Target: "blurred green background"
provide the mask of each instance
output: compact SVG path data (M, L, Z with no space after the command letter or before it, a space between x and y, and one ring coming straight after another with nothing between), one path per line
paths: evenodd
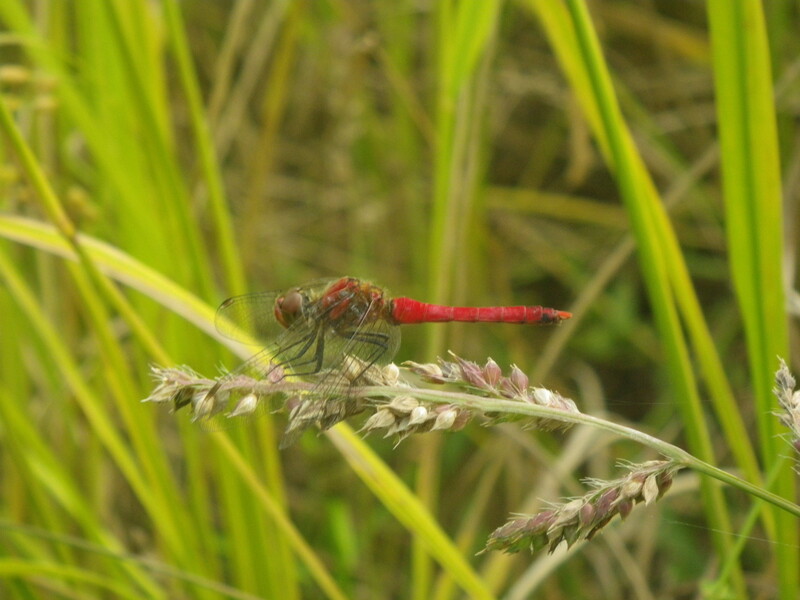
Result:
M573 398L583 411L631 424L794 500L794 482L769 389L779 354L789 359L788 313L797 314L794 287L798 166L798 10L796 2L460 0L36 1L4 0L0 6L0 89L3 103L0 169L0 591L4 597L578 598L797 597L797 521L686 473L659 506L638 510L587 544L553 555L474 555L512 512L536 512L549 502L584 493L583 477L615 478L617 461L654 459L652 452L586 429L551 435L507 426L414 437L398 445L371 436L363 445L345 425L277 452L285 415L268 416L220 433L204 433L183 415L140 402L153 388L148 365L188 365L208 377L239 363L213 332L213 309L227 296L344 275L367 278L402 296L457 305L542 304L574 312L573 319L557 328L456 324L406 327L397 360L433 361L450 349L470 360L519 365L536 383Z

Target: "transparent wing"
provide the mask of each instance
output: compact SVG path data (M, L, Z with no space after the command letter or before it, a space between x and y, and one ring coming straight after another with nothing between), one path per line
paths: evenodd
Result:
M331 363L325 365L326 368L338 369L351 375L354 381L365 370L374 364L382 365L388 363L396 354L400 341L399 327L391 324L382 318L370 318L374 315L368 314L361 324L349 331L334 332L329 330L326 334L326 354L333 359ZM348 360L353 366L363 362L362 372L354 371L346 364Z
M215 318L215 325L218 332L227 338L251 345L262 345L282 335L286 330L276 319L274 314L275 300L287 290L260 292L231 297L225 300L217 310ZM314 296L333 282L333 279L321 279L309 283L303 286L303 290L310 295Z
M291 415L291 422L282 446L288 445L310 426L316 423L325 430L358 410L358 403L351 393L353 386L358 384L370 367L387 363L394 357L399 343L399 328L389 323L374 305L364 306L357 319L338 319L330 315L342 315L342 304L355 303L344 310L359 306L357 297L340 294L335 303L313 304L334 280L323 280L302 288L311 302L304 316L284 330L275 318L273 312L276 298L283 292L258 293L235 297L225 301L218 311L216 325L221 334L240 341L270 340L262 349L235 370L219 380L208 393L201 410L196 412L196 418L204 429L214 430L226 427L242 419L228 419L228 415L239 416L248 394L228 392L225 387L232 387L236 378L245 375L257 380L268 378L277 381L285 377L311 377L314 387L302 396ZM269 408L262 399L255 408L248 407L248 414L256 415Z
M385 365L395 356L400 340L400 329L374 313L372 306L363 315L361 321L350 330L327 329L323 341L325 347L323 369L313 389L302 399L290 416L290 424L281 443L281 447L289 446L310 426L317 424L324 430L360 411L360 402L352 394L353 386L359 384L362 377L373 365Z
M273 311L276 300L282 292L264 292L232 297L225 300L217 310L215 318L215 325L218 332L227 338L252 345L268 340L279 334L282 328L275 318Z
M234 394L226 392L226 387L238 377L245 376L258 380L270 378L277 382L285 377L299 377L315 375L337 360L330 355L337 347L327 348L325 332L330 329L327 319L328 314L337 308L339 303L349 301L346 297L331 305L323 312L319 313L309 310L313 318L296 320L289 328L283 328L273 315L275 299L284 292L265 292L233 297L225 301L217 311L216 326L219 332L227 337L247 343L262 345L262 349L234 370L218 380L206 396L201 410L196 411L196 418L205 430L216 430L225 428L238 421L225 418L231 413L235 413L244 395L240 392ZM312 298L318 297L318 290L323 290L334 280L320 280L302 288ZM251 414L263 413L264 408L261 402Z
M248 392L242 390L236 379L244 377L259 381L267 379L277 382L288 376L307 374L294 372L292 368L293 357L297 363L304 363L315 347L316 331L308 327L306 322L297 321L288 329L280 328L282 332L258 352L236 368L220 378L203 399L203 410L195 410L195 419L205 431L215 431L233 426L245 419L241 418L232 419L228 417L255 417L272 408L266 399L258 397L256 406L247 410L246 416L241 414L242 403L248 402ZM238 391L227 391L228 386L233 387Z

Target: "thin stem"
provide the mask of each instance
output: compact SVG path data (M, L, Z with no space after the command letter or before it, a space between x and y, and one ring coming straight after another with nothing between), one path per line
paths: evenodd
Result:
M412 393L417 399L444 404L454 404L486 413L498 413L542 418L576 424L588 425L620 436L654 449L664 456L682 464L687 467L758 497L800 518L800 506L790 501L729 473L697 458L681 448L632 428L586 414L576 413L515 401L481 397L461 392L454 392L425 389L413 389ZM359 392L369 396L383 396L408 395L411 391L406 387L396 386L362 387Z

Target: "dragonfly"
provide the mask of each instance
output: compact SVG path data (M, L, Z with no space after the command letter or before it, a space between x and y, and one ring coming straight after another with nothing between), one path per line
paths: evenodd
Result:
M197 419L206 420L224 411L228 401L218 397L225 382L243 372L252 373L256 378L277 381L285 377L313 378L314 384L305 406L313 399L325 396L346 396L349 390L373 366L387 365L396 354L400 339L400 325L451 321L526 324L556 324L573 316L569 312L541 306L460 307L426 303L405 297L392 297L386 290L368 281L352 277L322 280L276 292L261 292L232 297L224 301L217 310L215 326L223 336L239 341L266 341L261 350L235 370L218 380L204 397L204 410L194 412ZM338 419L336 414L324 420L316 411L310 411L306 421L316 421L327 429Z

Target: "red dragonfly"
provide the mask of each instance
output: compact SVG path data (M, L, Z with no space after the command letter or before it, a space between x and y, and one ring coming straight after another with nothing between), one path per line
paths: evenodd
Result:
M391 361L397 350L400 338L399 325L406 324L455 321L527 324L555 324L572 316L569 312L538 306L488 307L459 307L430 304L403 297L392 298L381 288L369 282L350 277L322 280L280 292L265 292L233 297L224 301L217 310L216 327L220 333L232 339L246 342L248 334L270 343L234 372L217 382L206 395L206 400L214 400L219 388L229 378L243 371L251 372L260 377L298 377L317 376L314 395L341 394L373 365L382 365ZM206 402L206 408L195 417L203 418L223 411L226 402Z

